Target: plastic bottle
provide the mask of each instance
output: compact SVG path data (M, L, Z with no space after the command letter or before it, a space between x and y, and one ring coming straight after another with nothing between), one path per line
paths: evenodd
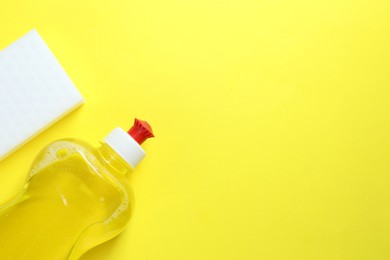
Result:
M127 132L117 127L105 138L100 147L95 148L82 141L71 139L60 140L47 145L38 155L34 161L23 189L16 197L4 205L0 207L0 259L24 260L37 259L41 260L68 259L77 259L85 252L91 248L112 238L124 230L130 218L133 205L133 195L126 176L141 160L146 155L140 145L146 139L154 136L148 123L136 119L134 126Z

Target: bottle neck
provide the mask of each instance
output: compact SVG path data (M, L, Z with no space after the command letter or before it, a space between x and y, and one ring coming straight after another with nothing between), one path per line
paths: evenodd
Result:
M98 148L98 152L102 160L105 165L106 166L113 169L118 172L125 175L125 174L132 171L132 169L110 146L105 143L102 143L100 147Z

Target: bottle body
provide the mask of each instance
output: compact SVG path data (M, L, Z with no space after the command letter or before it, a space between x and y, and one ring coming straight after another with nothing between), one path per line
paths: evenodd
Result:
M65 139L53 143L45 147L34 161L25 185L22 191L12 200L0 208L0 259L77 259L89 249L119 234L126 226L130 218L134 201L132 191L126 178L131 169L109 146L104 143L97 149L79 140Z

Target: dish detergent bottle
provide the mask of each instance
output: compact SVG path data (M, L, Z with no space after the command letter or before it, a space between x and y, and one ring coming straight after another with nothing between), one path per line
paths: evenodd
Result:
M133 196L126 175L133 170L146 154L140 145L148 138L153 136L152 130L147 122L136 119L133 127L128 132L116 127L104 140L97 149L82 141L70 139L56 141L46 146L38 155L34 161L24 187L16 197L4 205L0 207L0 259L25 260L38 259L42 260L67 259L77 259L89 249L114 237L123 231L130 218L133 204Z

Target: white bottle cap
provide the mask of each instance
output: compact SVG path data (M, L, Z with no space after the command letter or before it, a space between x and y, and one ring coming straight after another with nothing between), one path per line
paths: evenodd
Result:
M108 134L104 139L105 143L106 143L130 165L130 167L134 169L138 164L145 156L145 152L141 146L126 132L122 128L117 127Z
M130 165L130 167L134 169L145 156L145 152L140 145L144 142L147 138L154 137L152 130L149 124L145 121L136 119L133 126L127 133L122 129L118 127L111 131L104 139L105 142Z

